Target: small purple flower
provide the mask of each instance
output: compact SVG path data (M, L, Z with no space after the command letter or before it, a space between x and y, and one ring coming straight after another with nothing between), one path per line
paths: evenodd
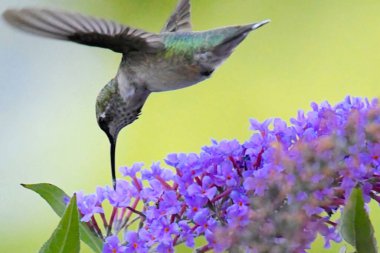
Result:
M217 173L218 174L214 175L215 180L215 184L218 186L222 186L226 185L230 187L236 186L238 184L239 180L239 176L237 171L234 167L230 160L223 161L225 162L220 163L218 167L217 168Z
M179 212L181 208L181 203L177 198L177 193L174 191L168 190L170 191L166 191L162 194L162 198L160 202L159 209L161 214L163 214L170 215L179 213Z
M174 253L174 246L171 244L159 243L159 244L156 249L156 252L163 253Z
M113 235L114 236L111 236L107 237L103 246L103 253L125 253L126 248L125 246L121 246L119 242L119 238L118 237Z
M264 192L268 189L268 185L267 182L270 176L270 173L267 173L271 170L268 168L262 168L262 169L254 171L253 173L253 177L249 177L245 178L243 185L244 185L244 189L248 191L253 190L255 195L259 196L263 196Z
M269 129L270 128L268 128L272 121L272 119L266 120L265 121L261 123L254 119L252 119L250 120L251 126L251 130L256 131L258 131L264 136L268 133Z
M149 180L155 178L161 178L166 181L172 180L174 175L170 170L167 170L160 167L160 163L155 163L151 165L151 170L143 170L141 171L142 175L142 179L147 180Z
M315 214L319 214L324 211L321 207L313 205L313 204L306 203L303 208L308 216L311 217Z
M242 149L241 145L240 144L237 140L233 140L231 141L222 141L216 146L219 152L225 156L237 156L241 155Z
M209 176L205 176L202 180L202 184L200 186L198 183L194 183L190 185L187 189L187 192L189 196L195 196L207 198L209 200L211 200L215 195L217 191L217 189L215 186L211 186L214 184Z
M172 223L166 218L163 217L152 221L151 226L151 231L152 235L156 238L158 238L160 243L168 246L172 245L174 238L175 235L179 235L180 229L179 231L179 227L176 223Z
M155 244L159 239L160 238L156 238L155 235L152 234L151 229L150 227L146 225L147 226L142 227L138 232L139 236L140 239L144 241L146 246L149 248Z
M185 199L187 206L186 215L191 219L193 218L195 214L199 211L207 204L208 200L208 199L205 198L200 196L192 196L194 197L187 196Z
M205 208L202 209L194 215L194 221L197 226L198 226L195 231L199 235L205 233L205 231L212 231L216 228L217 224L216 220L213 218L211 216L209 209Z
M109 201L111 205L121 207L125 207L129 205L132 198L138 195L137 192L136 188L133 186L128 182L124 180L117 180L117 184L116 191L114 189L110 187L106 187L105 191L105 195Z
M154 202L158 201L161 197L165 189L161 182L155 179L150 179L152 180L149 180L150 187L145 187L141 190L140 195L146 202Z
M125 246L126 251L124 252L139 253L148 253L149 251L149 247L147 246L145 241L141 239L138 233L133 231L128 231L125 236L125 238L124 238L127 243L126 248Z
M187 221L179 221L178 224L180 228L181 231L180 232L181 239L185 241L185 245L188 247L193 248L195 245L194 238L194 234L190 226L189 226Z
M101 187L99 186L97 187L96 188L96 195L98 199L98 200L101 204L107 197L106 196L106 191L105 187Z
M132 178L136 176L136 173L140 171L144 164L142 163L136 163L131 166L133 167L121 167L119 170L123 176L127 176L132 177Z
M98 199L96 194L84 195L83 192L77 192L77 202L78 208L80 212L83 216L80 221L86 222L90 221L91 218L97 213L104 213L103 208L99 207L100 203Z
M233 204L228 207L226 211L227 219L229 222L229 224L236 223L240 224L238 225L240 226L244 226L248 225L249 221L250 221L248 216L249 212L249 199L246 194L245 194L241 192L233 191L230 196L233 201Z
M326 248L330 248L331 246L330 241L333 241L338 243L341 242L342 239L337 230L333 227L329 227L325 224L323 224L321 223L319 227L319 231L321 235L322 235L325 241L324 247Z

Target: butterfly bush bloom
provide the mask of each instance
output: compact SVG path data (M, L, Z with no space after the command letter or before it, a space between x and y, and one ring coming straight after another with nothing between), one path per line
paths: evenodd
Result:
M365 201L375 200L380 203L380 108L376 100L371 102L366 99L347 97L344 101L334 106L326 102L319 105L313 103L309 112L300 111L296 118L291 119L289 124L280 119L267 120L261 123L251 119L252 137L242 144L236 140L216 142L203 148L199 154L169 154L165 160L166 167L157 162L147 169L140 163L119 169L124 178L118 180L116 192L111 186L98 187L95 193L88 195L78 194L78 207L82 215L82 219L104 242L103 252L174 252L176 245L183 244L191 248L195 247L195 239L203 236L206 240L205 245L197 248L197 252L233 250L247 252L306 252L319 233L325 240L325 247L329 247L331 241L338 243L341 239L337 231L337 222L331 217L344 205L352 189L358 185L363 189ZM103 205L111 205L112 212L105 214Z

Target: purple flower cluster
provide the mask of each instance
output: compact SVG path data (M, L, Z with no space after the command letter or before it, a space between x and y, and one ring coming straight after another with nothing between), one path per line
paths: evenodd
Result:
M324 236L327 248L331 240L340 241L336 222L330 217L344 204L353 187L361 185L367 202L373 199L380 203L380 108L376 100L370 102L365 99L347 97L344 101L334 106L327 103L313 104L310 112L299 112L297 118L291 119L291 125L280 119L267 120L261 123L251 119L253 134L249 140L242 144L235 140L216 142L204 148L200 154L170 154L164 162L173 169L167 169L156 163L146 170L141 163L119 169L124 178L118 180L116 191L111 187L98 187L95 194L87 195L78 192L78 205L82 218L97 235L104 240L104 252L173 252L176 245L182 244L195 249L195 238L204 237L207 243L197 248L197 252L232 250L236 249L248 252L305 252L318 234ZM103 207L106 203L112 205L112 212L107 220ZM98 224L103 223L102 230Z

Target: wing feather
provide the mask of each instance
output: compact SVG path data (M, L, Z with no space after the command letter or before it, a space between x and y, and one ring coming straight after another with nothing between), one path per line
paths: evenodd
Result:
M130 51L146 51L153 52L162 50L165 47L159 35L134 28L111 21L93 17L87 16L81 14L45 9L38 9L26 8L18 10L7 10L3 15L6 21L15 27L30 33L51 38L71 41L86 45L107 48L120 53L127 53Z
M184 32L188 32L192 30L191 22L190 17L190 0L180 0L175 10L170 17L167 22L165 26L161 31L162 32L176 32L180 31Z

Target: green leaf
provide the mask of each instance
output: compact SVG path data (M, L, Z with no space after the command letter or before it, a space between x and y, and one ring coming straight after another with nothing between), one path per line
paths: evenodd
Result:
M364 202L362 190L359 188L354 188L348 201L344 209L342 214L341 221L339 229L343 239L355 247L358 253L377 253L377 248L376 241L374 237L374 231L370 221L367 213L364 207Z
M64 191L57 187L51 184L43 183L39 184L22 184L22 186L33 191L37 193L44 199L45 199L59 217L62 217L65 210L66 206L64 202L64 198L70 199L68 198L70 198Z
M22 184L22 186L35 192L39 194L42 198L46 200L58 216L62 217L65 209L64 198L69 198L69 196L62 190L54 185L45 183L39 184L27 184L29 185ZM101 253L103 244L102 240L91 230L88 227L85 223L80 223L80 236L81 240L87 244L93 251L97 253Z
M57 227L48 241L42 247L39 252L42 253L79 253L80 249L79 228L79 215L76 200L76 196L75 193L71 200L64 213L62 218Z

